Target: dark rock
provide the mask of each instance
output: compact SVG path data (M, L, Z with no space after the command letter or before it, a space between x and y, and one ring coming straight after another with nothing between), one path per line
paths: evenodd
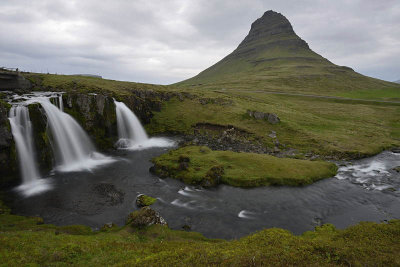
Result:
M393 170L400 173L400 166L396 166L398 167L393 168Z
M134 227L140 228L150 226L154 224L165 225L167 225L166 221L162 218L158 212L147 206L140 209L129 214L126 220L126 224L131 226Z
M254 118L257 119L264 119L268 121L268 122L272 124L276 124L280 122L280 120L278 116L276 114L272 113L266 113L257 111L253 111L249 110L247 112L249 116Z
M187 170L189 166L188 162L180 162L179 165L178 169L181 170L179 171Z
M10 107L10 105L0 100L0 187L4 187L18 184L20 180L18 173L18 165L16 152L11 131L11 127L8 118L8 114Z
M394 153L400 153L400 147L396 147L398 148L393 148L390 150Z
M189 163L190 162L190 158L186 156L180 156L178 162L182 163L183 162Z
M32 88L32 86L31 82L24 77L17 71L8 71L0 70L0 90L12 90L15 92L19 92L24 93L28 91Z

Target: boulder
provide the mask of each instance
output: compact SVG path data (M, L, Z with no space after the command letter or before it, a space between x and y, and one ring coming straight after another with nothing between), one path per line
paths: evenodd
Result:
M133 227L141 228L150 226L154 224L163 225L167 225L167 224L164 218L162 218L158 212L147 206L140 209L129 214L126 220L126 225L130 225Z
M257 119L262 119L266 120L270 123L272 124L276 124L280 122L280 119L276 114L272 113L266 113L258 111L254 111L248 110L247 112L249 116L254 118Z
M138 207L142 207L149 206L155 203L157 199L143 194L141 194L137 196L136 200L136 204Z

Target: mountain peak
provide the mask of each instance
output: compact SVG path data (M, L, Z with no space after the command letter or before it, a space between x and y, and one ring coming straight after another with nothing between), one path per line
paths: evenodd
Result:
M263 16L258 19L252 23L250 32L253 31L257 31L261 30L261 31L265 32L273 30L272 34L285 33L294 33L292 26L287 18L280 13L271 10L264 12Z
M251 24L251 28L248 34L239 45L234 54L240 53L240 54L244 53L248 55L250 51L257 51L269 49L272 49L277 46L294 48L309 49L309 47L306 42L296 35L291 24L287 18L281 14L275 11L269 10L264 13L263 16L259 18Z
M223 82L227 80L232 82L240 77L248 79L253 76L252 82L256 81L261 83L268 79L277 79L277 77L292 77L288 80L294 81L300 77L305 78L313 77L317 74L333 76L338 72L350 72L350 70L335 65L311 50L306 42L295 33L291 24L285 16L275 11L269 10L251 24L250 30L248 34L234 51L212 66L192 78L181 83L191 83L199 81L201 83L208 83Z

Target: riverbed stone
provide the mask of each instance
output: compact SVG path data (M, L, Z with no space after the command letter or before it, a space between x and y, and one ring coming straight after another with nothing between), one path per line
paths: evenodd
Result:
M93 190L101 197L106 201L106 203L112 206L117 205L123 203L125 194L121 191L117 189L114 185L106 183L98 183L100 184L96 184L93 186Z

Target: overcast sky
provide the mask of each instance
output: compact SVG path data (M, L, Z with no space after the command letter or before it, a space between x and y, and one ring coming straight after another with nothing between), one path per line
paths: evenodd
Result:
M247 34L253 21L262 16L264 12L271 9L285 15L292 24L296 33L308 43L313 50L337 64L349 66L363 74L391 81L400 79L400 0L394 0L251 0L76 0L0 0L0 66L15 67L30 71L70 74L79 73L99 74L106 78L150 83L167 84L190 78L232 52Z

